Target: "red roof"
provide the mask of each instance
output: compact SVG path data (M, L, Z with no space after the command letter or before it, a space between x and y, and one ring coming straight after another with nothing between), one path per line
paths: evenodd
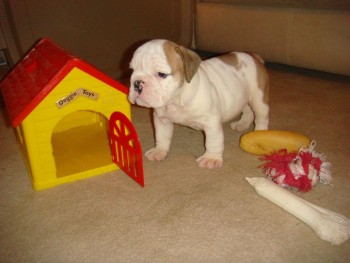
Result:
M18 126L32 111L55 87L74 67L76 67L116 89L127 94L128 90L126 87L102 73L92 66L77 57L72 55L48 39L44 38L37 43L11 71L0 84L0 87L13 127Z

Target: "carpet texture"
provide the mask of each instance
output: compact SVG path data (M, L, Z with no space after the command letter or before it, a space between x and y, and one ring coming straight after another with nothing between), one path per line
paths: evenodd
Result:
M175 128L172 148L166 160L156 163L144 160L145 188L141 188L121 171L111 173L37 192L33 191L13 130L8 124L3 106L0 123L0 262L52 263L105 262L307 262L350 262L350 240L339 246L333 246L319 238L310 227L267 200L257 195L253 188L243 179L247 176L264 176L258 167L261 163L256 156L246 153L239 148L239 139L243 132L235 132L225 123L225 147L223 168L215 170L199 169L195 161L204 151L203 136L201 132L179 126ZM350 80L326 75L272 68L269 69L271 83L270 98L271 107L270 128L298 131L317 141L316 151L324 153L332 164L333 185L319 185L310 192L295 194L315 204L350 217L350 139ZM132 107L133 121L138 132L144 151L153 146L153 132L148 109Z

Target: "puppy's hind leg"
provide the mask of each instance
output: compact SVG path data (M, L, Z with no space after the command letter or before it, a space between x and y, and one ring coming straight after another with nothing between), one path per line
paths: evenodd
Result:
M253 55L253 59L256 65L256 74L257 82L251 88L253 92L251 94L251 99L249 103L254 113L255 117L255 130L267 130L269 123L269 80L268 73L265 67L264 68L263 60L255 55Z
M269 121L269 106L266 100L263 100L261 97L265 95L259 95L261 96L256 96L252 99L251 104L255 117L255 130L266 130L268 129Z
M239 121L233 122L230 125L233 130L241 131L249 128L252 123L254 119L254 114L249 104L248 104L243 108L241 117Z
M255 130L266 130L268 129L269 121L269 116L268 118L269 113L269 109L268 105L264 105L264 107L259 108L254 111L255 113Z

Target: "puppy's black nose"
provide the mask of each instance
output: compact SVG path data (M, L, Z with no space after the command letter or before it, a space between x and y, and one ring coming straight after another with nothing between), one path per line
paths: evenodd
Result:
M136 80L134 83L134 90L139 94L141 94L143 89L143 86L142 85L144 82L140 80Z

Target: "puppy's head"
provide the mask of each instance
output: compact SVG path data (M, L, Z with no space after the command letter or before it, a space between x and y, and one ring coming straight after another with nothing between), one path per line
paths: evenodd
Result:
M184 85L185 81L190 83L198 68L201 60L197 54L185 48L167 40L152 40L139 47L134 54L130 66L133 71L130 82L129 101L134 104L135 103L141 106L156 108L166 105L170 98Z

